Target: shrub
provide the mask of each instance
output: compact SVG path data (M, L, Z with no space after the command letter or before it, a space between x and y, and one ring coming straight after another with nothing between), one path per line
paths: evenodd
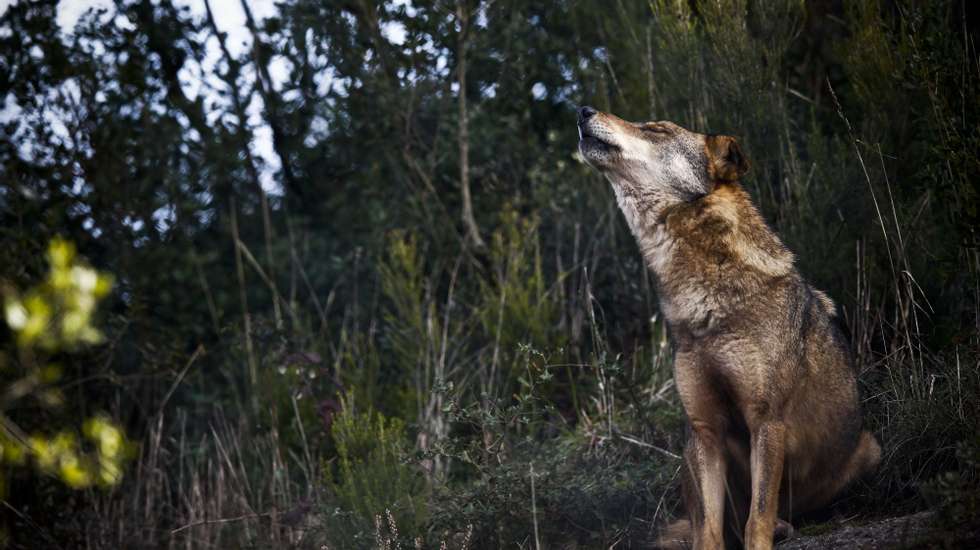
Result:
M375 517L390 513L404 537L420 533L428 515L428 489L418 469L407 463L407 440L403 423L397 419L390 419L369 407L359 410L355 405L353 396L349 394L341 402L341 411L334 420L331 430L336 449L336 458L325 465L330 471L327 476L328 500L330 509L326 511L326 536L336 548L361 548L376 535Z

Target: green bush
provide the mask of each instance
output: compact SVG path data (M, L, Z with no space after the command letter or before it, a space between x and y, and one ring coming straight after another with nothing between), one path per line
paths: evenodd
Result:
M391 515L403 536L411 537L421 532L428 517L428 488L418 469L408 462L407 439L403 423L397 419L389 419L369 406L360 411L355 405L354 399L349 393L342 401L342 409L333 421L331 433L336 449L336 458L326 464L329 509L325 512L326 536L336 548L361 548L376 536L376 518Z

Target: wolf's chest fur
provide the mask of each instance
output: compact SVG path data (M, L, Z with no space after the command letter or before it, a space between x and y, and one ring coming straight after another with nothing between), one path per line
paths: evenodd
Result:
M661 207L655 197L639 197L624 189L616 188L617 201L649 267L657 279L661 310L670 325L676 327L685 326L696 332L709 331L730 316L753 316L757 314L760 295L788 285L802 284L793 265L793 256L767 226L741 186L726 183L718 186L710 193L693 201Z

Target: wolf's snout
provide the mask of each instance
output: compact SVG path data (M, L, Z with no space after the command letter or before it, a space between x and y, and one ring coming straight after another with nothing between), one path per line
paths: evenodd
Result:
M578 122L582 123L586 121L596 114L597 114L597 110L589 106L582 106L577 110L577 114Z

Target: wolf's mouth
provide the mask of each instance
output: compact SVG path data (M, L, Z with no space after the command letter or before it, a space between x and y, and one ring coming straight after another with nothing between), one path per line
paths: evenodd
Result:
M602 139L593 134L586 125L580 124L578 127L580 142L587 145L592 145L599 146L608 150L618 149L618 146Z

